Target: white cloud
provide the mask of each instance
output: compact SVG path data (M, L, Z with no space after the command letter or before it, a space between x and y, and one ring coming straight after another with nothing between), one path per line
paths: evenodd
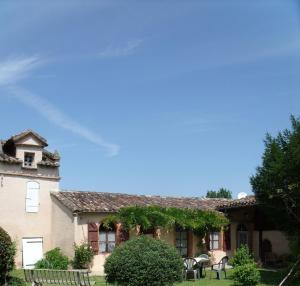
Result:
M105 49L103 51L99 52L98 56L101 58L112 58L125 56L133 54L141 44L142 44L143 40L139 39L135 40L132 40L127 42L125 45L116 47L111 45L109 46Z
M31 56L33 57L23 58L13 58L0 63L0 86L8 85L17 83L20 80L28 76L32 70L36 68L42 64L43 63L41 59L40 58L36 56Z
M1 63L0 61L0 87L6 87L12 97L27 106L33 109L49 121L64 129L76 134L82 138L103 148L106 150L108 156L116 156L119 152L120 146L105 140L99 135L88 128L80 124L65 114L58 108L42 97L36 95L29 91L17 86L16 85L18 81L30 75L30 72L42 62L38 57L29 57L31 58L15 59Z

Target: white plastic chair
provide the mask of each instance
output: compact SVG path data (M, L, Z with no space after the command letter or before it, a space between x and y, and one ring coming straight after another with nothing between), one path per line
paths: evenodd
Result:
M215 271L217 276L217 279L221 280L221 275L222 271L224 272L225 276L226 279L226 265L229 259L228 256L224 256L220 261L219 263L215 264L214 263L211 267L211 272ZM211 275L210 273L210 277L211 279Z
M186 258L184 259L185 273L185 280L187 280L188 276L188 274L192 273L195 281L198 278L200 278L200 274L197 262L194 258Z

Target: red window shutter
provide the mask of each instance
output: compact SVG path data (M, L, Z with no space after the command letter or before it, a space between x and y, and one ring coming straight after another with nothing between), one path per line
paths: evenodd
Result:
M92 223L88 223L88 242L89 244L92 248L95 254L99 252L99 231L98 227L96 223L90 222Z
M227 229L224 232L223 238L224 236L223 245L223 249L224 251L228 251L231 250L231 231L230 224Z

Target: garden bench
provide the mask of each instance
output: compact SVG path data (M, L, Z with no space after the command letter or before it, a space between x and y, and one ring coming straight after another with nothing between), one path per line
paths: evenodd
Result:
M44 269L24 269L25 282L31 282L33 286L40 286L44 284L68 285L83 286L91 286L95 284L95 281L90 281L89 274L88 270L66 270Z

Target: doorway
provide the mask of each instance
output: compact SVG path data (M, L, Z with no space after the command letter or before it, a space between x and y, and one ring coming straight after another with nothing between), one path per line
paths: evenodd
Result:
M24 238L22 239L23 259L23 268L28 269L32 269L37 261L43 258L43 239L41 238Z

